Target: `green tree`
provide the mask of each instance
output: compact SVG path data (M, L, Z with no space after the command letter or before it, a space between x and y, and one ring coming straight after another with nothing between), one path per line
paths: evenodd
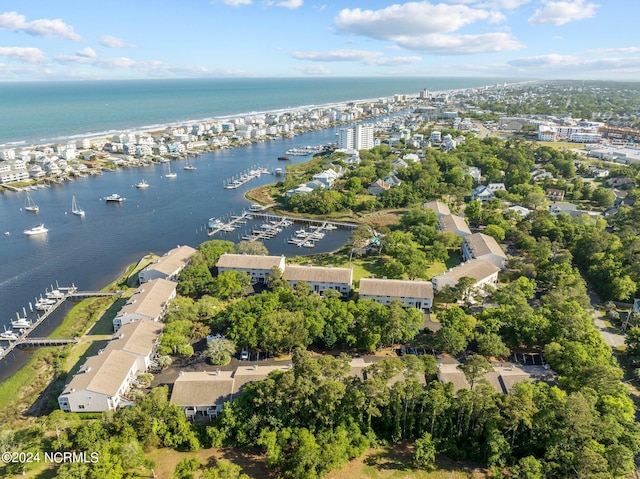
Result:
M195 458L185 458L179 462L176 466L174 473L174 477L177 479L193 479L195 470L196 471L199 469L200 465L199 461Z
M235 248L237 253L241 254L258 255L268 255L269 253L266 247L263 242L257 241L251 241L243 240L236 244Z
M463 364L457 366L464 374L472 390L477 380L482 378L487 373L494 369L484 356L475 354L468 357Z
M203 471L202 475L203 479L250 479L249 475L242 473L241 467L223 459L216 460L215 466L207 468Z
M208 342L205 356L210 360L212 365L222 365L228 363L236 350L236 346L234 342L225 338L215 338Z
M413 459L416 466L422 469L433 469L435 466L436 447L430 433L426 432L419 438L415 442Z

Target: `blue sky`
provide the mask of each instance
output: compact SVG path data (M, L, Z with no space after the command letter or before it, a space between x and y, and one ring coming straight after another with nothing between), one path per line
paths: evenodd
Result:
M375 76L481 76L621 80L640 80L640 37L637 33L638 0L455 0L400 2L373 0L342 1L288 0L201 0L161 1L137 0L123 1L11 0L0 2L0 80L53 80L218 77Z

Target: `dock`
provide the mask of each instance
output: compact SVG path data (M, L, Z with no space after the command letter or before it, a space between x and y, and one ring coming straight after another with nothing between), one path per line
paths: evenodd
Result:
M50 292L46 292L46 303L42 303L45 299L36 300L35 320L27 327L14 328L21 332L14 338L0 337L0 344L4 344L0 350L0 358L5 357L16 348L27 348L64 345L76 343L80 340L77 338L56 338L30 337L30 335L64 303L67 299L71 300L82 299L89 297L104 296L116 296L121 294L121 291L113 292L89 291L78 291L74 284L70 287L58 287ZM31 303L29 308L33 310ZM24 317L26 318L26 309Z
M263 174L270 174L270 171L268 169L261 167L257 167L230 179L223 182L223 187L226 189L235 189L254 179L259 178Z

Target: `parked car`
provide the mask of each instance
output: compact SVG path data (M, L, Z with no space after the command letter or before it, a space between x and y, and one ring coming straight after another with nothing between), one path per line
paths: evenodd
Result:
M243 348L241 352L240 359L243 360L248 360L249 358L249 353L247 349L245 348Z

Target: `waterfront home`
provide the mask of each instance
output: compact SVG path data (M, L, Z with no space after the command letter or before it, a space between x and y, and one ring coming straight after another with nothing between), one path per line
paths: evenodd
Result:
M197 251L193 248L188 246L180 246L171 250L157 260L157 261L141 270L138 275L140 283L144 283L156 278L169 279L175 279L180 272L188 263L191 257Z
M463 237L471 234L469 227L466 222L465 219L459 216L451 214L442 214L438 219L438 230L445 232L450 232Z
M153 321L157 321L161 320L165 312L168 302L176 296L176 289L177 283L160 278L157 278L142 284L134 293L116 315L113 320L113 327L116 332L124 325L140 319L145 319Z
M502 269L504 268L507 257L496 240L492 237L482 233L475 233L470 235L464 236L461 251L463 261L468 261L472 259L486 259Z
M285 256L279 256L256 255L240 254L234 254L224 253L219 258L216 264L218 274L228 271L244 272L249 274L253 282L262 283L267 283L270 275L272 274L273 268L277 268L284 273L285 269Z
M451 213L448 205L440 201L434 200L424 203L423 206L424 208L434 210L438 217L446 215L450 215Z
M282 277L293 287L302 282L308 284L313 291L320 294L327 290L334 290L339 291L345 298L350 293L353 276L353 270L350 268L345 268L310 266L287 265Z
M434 294L432 284L427 281L420 281L389 279L361 278L359 286L359 299L370 299L384 305L388 305L395 299L402 301L408 307L414 307L421 310L426 311L432 307Z
M85 363L64 388L62 392L58 397L58 403L61 410L68 412L101 412L115 410L120 406L127 403L125 396L139 371L137 358L135 354L120 350L112 350L108 352L89 357Z
M469 261L451 269L446 272L432 278L433 289L436 294L441 291L444 286L447 285L454 288L462 277L469 277L475 280L474 288L478 293L483 294L486 286L495 286L498 282L498 273L501 269L490 261L483 259L473 259Z
M152 364L156 346L165 324L147 319L141 319L132 322L121 327L104 349L104 353L113 350L120 350L135 354L139 371L146 371Z

